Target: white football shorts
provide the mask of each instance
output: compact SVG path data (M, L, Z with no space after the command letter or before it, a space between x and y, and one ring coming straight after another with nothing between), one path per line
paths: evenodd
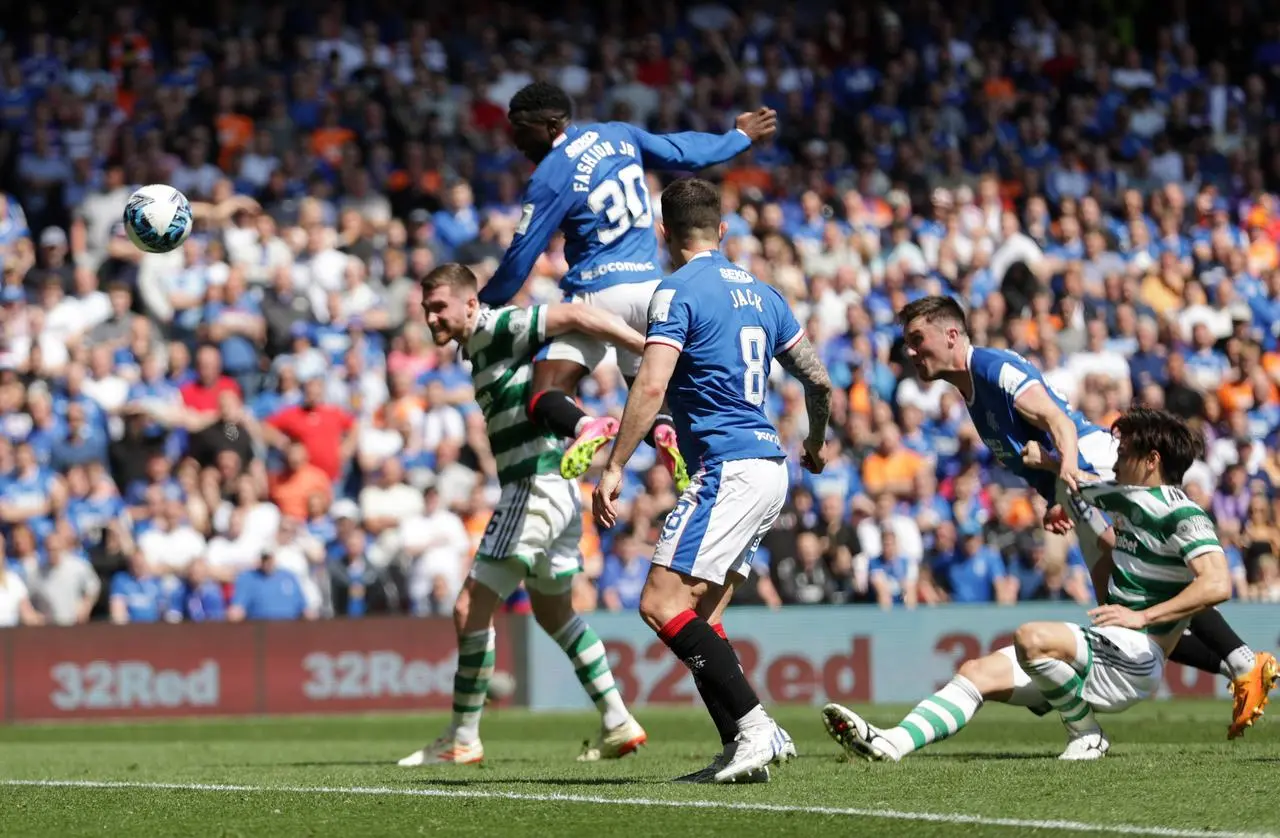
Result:
M615 285L598 291L583 292L572 297L570 302L589 304L620 316L634 329L642 335L647 333L649 303L661 280L654 279L648 281ZM609 346L606 342L575 332L555 338L538 353L537 360L568 360L593 370L605 359ZM615 347L619 369L625 377L632 378L638 373L641 357L624 349Z
M1075 633L1085 664L1075 667L1080 677L1077 688L1082 699L1097 713L1117 713L1153 696L1162 682L1165 663L1164 651L1150 636L1134 630L1115 626L1098 628L1066 624ZM1014 646L1009 646L996 651L1010 659L1013 665L1015 696L1037 689L1018 663ZM1016 703L1029 704L1025 699Z
M577 483L549 473L537 475L502 487L501 496L483 536L470 576L506 599L524 582L528 589L545 594L561 594L570 591L572 576L582 570L580 543L583 534L581 494Z
M777 458L732 460L704 467L692 475L690 484L667 517L652 560L653 564L667 567L694 578L723 585L731 573L746 578L750 573L751 561L763 537L777 520L787 497L788 477L785 460Z

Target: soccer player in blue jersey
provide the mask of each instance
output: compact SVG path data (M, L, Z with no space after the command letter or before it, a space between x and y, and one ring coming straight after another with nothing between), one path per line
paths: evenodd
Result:
M768 108L738 116L735 130L722 135L692 132L656 136L624 122L572 124L572 101L562 89L542 81L519 90L508 105L514 145L537 166L522 197L522 214L512 242L491 280L480 290L480 302L490 306L504 305L520 290L556 230L563 231L569 269L560 286L571 300L590 304L620 316L639 332L644 332L649 301L661 277L658 242L653 231L654 217L646 184L646 164L681 169L699 169L729 160L776 132L776 113ZM574 440L564 456L561 476L574 480L586 472L596 451L616 435L618 422L610 417L589 418L574 400L579 381L604 358L608 346L595 339L577 333L551 342L537 357L528 416L547 430ZM649 438L681 491L688 479L669 416L658 415ZM623 376L630 382L638 371L640 357L615 347Z
M662 193L663 222L658 226L678 270L660 283L649 307L647 338L638 375L630 391L617 439L592 501L597 520L605 528L616 523L622 471L658 413L665 395L669 400L681 450L696 471L664 525L641 596L640 615L690 670L721 736L724 749L708 768L679 779L689 782L768 781L768 765L795 755L790 737L766 714L718 623L735 587L748 575L752 557L784 505L789 479L779 435L763 409L772 358L776 359L804 385L809 425L802 463L815 474L824 466L824 438L830 411L830 379L800 325L779 293L723 257L718 247L727 227L721 220L719 191L707 181L691 179L673 183Z
M1046 528L1061 534L1082 523L1080 546L1092 573L1104 553L1097 539L1109 526L1100 513L1076 497L1077 481L1086 473L1094 479L1113 480L1118 453L1115 438L1070 407L1065 399L1046 384L1040 371L1024 357L1009 350L975 347L969 342L964 309L950 296L928 296L908 304L899 314L907 353L922 381L943 380L955 386L964 398L978 433L1002 466L1022 478L1052 506L1045 518ZM1229 738L1236 738L1260 713L1276 680L1277 661L1268 651L1257 654L1232 630L1218 610L1210 608L1196 616L1169 659L1230 678L1235 699ZM1029 465L1023 460L1027 447L1033 442L1059 462L1056 474ZM1106 592L1105 580L1093 580L1100 597Z

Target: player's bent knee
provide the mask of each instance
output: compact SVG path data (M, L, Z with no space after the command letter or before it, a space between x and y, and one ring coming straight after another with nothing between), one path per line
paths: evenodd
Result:
M1018 657L1023 660L1045 657L1051 645L1051 633L1048 629L1048 624L1041 622L1033 622L1021 625L1014 633L1014 644Z
M642 593L638 609L641 617L644 621L653 631L657 632L668 622L683 610L675 606L657 590L647 586Z
M498 594L485 585L472 578L468 578L459 594L454 606L453 613L455 630L459 636L488 628L491 624L498 600Z

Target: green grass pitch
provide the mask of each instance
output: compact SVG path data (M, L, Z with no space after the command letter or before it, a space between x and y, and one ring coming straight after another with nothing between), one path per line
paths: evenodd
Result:
M1235 743L1224 740L1230 706L1225 701L1144 704L1123 715L1104 719L1113 742L1111 755L1097 764L1057 763L1064 738L1059 723L1006 707L990 706L962 734L896 766L841 761L814 708L779 707L775 714L795 739L801 758L776 770L768 786L673 786L668 779L704 766L716 748L714 730L703 714L693 709L641 711L651 742L639 755L610 763L580 764L573 759L597 722L594 716L491 709L481 726L488 757L482 766L401 770L393 762L440 732L442 716L386 716L0 728L0 832L6 836L334 836L417 835L669 838L676 836L992 836L1108 834L1182 836L1280 833L1272 803L1280 771L1280 730L1262 721ZM895 722L907 707L863 708L874 722Z

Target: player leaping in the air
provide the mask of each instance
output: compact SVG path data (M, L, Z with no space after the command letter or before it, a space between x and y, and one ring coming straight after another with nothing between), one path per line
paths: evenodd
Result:
M580 760L619 758L646 742L646 734L627 709L613 679L603 643L587 623L573 611L570 594L572 576L581 570L582 513L579 486L559 476L562 441L529 422L523 410L529 394L534 354L545 339L577 331L640 352L644 339L615 315L581 304L540 305L529 308L482 309L477 296L477 279L466 266L454 263L440 265L422 280L423 306L434 341L442 347L456 340L470 361L477 401L484 415L502 494L487 527L469 575L453 609L458 642L458 668L454 679L453 720L446 734L400 761L401 766L478 763L485 753L479 738L479 722L495 662L494 612L523 582L527 588L535 620L569 656L578 678L602 714L602 730L595 744L585 750Z
M665 522L640 599L640 616L691 671L725 748L708 768L680 779L687 782L768 781L768 765L796 754L791 739L763 709L719 623L736 585L749 574L752 556L780 513L788 491L787 469L779 435L763 408L772 358L778 360L805 388L809 427L802 460L809 471L820 472L830 408L830 379L804 332L780 294L728 260L718 248L727 226L721 221L719 192L705 180L677 180L662 193L663 221L659 226L677 270L662 282L650 303L648 332L638 376L630 391L618 436L592 501L596 519L605 528L615 524L623 469L668 396L682 451L697 470Z
M986 700L1031 707L1044 702L1058 711L1069 732L1069 743L1060 760L1091 760L1103 757L1111 746L1093 714L1120 712L1154 694L1162 682L1164 663L1192 616L1230 598L1231 586L1226 560L1211 520L1180 488L1184 473L1203 450L1203 440L1175 415L1140 407L1121 416L1113 426L1120 445L1115 483L1080 483L1080 494L1087 502L1110 513L1116 525L1104 535L1108 544L1098 565L1107 578L1105 603L1089 612L1092 626L1052 622L1026 623L1015 632L1014 645L962 664L952 681L919 703L896 727L880 730L840 704L828 704L821 713L828 732L848 753L874 760L896 761L930 743L951 736L967 725ZM1037 443L1028 443L1028 466L1039 466L1042 453Z
M571 99L560 87L537 81L516 92L509 104L514 145L537 166L522 195L522 215L512 242L495 273L480 291L480 301L492 307L505 304L518 293L556 230L563 231L569 268L560 285L567 296L619 315L637 331L644 332L649 301L662 276L652 208L646 184L646 166L694 170L728 161L776 132L776 112L766 108L737 116L736 129L724 134L689 132L657 136L623 122L573 124ZM562 462L562 476L573 479L585 474L597 450L616 435L618 423L611 417L589 418L574 400L579 382L604 359L608 344L596 338L576 333L554 341L538 355L527 413L536 424L564 438L573 439ZM669 416L658 415L648 437L681 492L689 480ZM629 384L637 373L640 357L623 347L616 347L620 370Z
M1045 382L1039 370L1022 356L1008 350L974 347L969 340L963 308L951 297L929 296L909 304L899 313L907 354L923 381L944 380L958 388L981 438L1003 467L1026 480L1050 505L1045 527L1060 534L1082 523L1080 545L1090 569L1096 566L1102 552L1091 533L1106 529L1098 513L1080 502L1075 494L1081 474L1111 480L1118 452L1112 435L1088 421ZM1227 738L1237 738L1261 713L1277 680L1277 658L1265 651L1255 655L1215 608L1197 614L1171 656L1172 661L1230 678L1235 704ZM1054 474L1028 467L1023 461L1024 448L1033 442L1053 453L1059 462L1056 480Z

